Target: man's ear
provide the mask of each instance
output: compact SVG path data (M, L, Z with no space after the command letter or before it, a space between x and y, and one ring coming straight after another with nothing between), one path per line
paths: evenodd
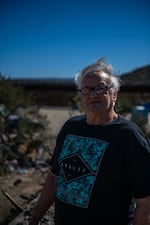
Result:
M115 103L117 99L117 95L118 97L117 92L116 90L113 94L113 101L115 105Z

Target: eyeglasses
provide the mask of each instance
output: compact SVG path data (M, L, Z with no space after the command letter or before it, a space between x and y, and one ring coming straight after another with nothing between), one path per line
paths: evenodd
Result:
M100 86L92 87L85 87L81 89L79 89L79 92L83 95L88 95L93 91L95 91L96 94L103 94L107 92L111 87L112 89L112 85L98 85Z

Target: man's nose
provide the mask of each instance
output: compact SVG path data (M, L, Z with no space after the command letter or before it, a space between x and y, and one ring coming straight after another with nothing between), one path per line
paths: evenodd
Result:
M96 88L91 88L90 95L95 96L93 95L97 95L97 93L95 89Z

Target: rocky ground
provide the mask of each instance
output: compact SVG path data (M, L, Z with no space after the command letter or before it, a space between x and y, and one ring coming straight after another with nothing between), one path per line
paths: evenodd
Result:
M0 225L24 225L28 224L32 210L37 200L46 178L49 171L49 168L44 167L36 171L32 170L29 170L22 174L14 172L0 177ZM54 207L52 207L49 211L47 215L43 218L43 224L53 224Z

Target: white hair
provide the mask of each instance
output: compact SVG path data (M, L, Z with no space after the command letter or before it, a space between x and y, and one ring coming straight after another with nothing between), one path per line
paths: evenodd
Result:
M92 73L90 72L98 71L103 72L108 75L108 76L110 79L112 87L117 91L119 91L120 87L120 81L119 77L115 76L115 74L113 70L113 68L111 64L107 64L105 58L101 58L99 59L94 63L89 65L75 75L75 83L79 89L81 88L81 84L84 77L89 75Z

